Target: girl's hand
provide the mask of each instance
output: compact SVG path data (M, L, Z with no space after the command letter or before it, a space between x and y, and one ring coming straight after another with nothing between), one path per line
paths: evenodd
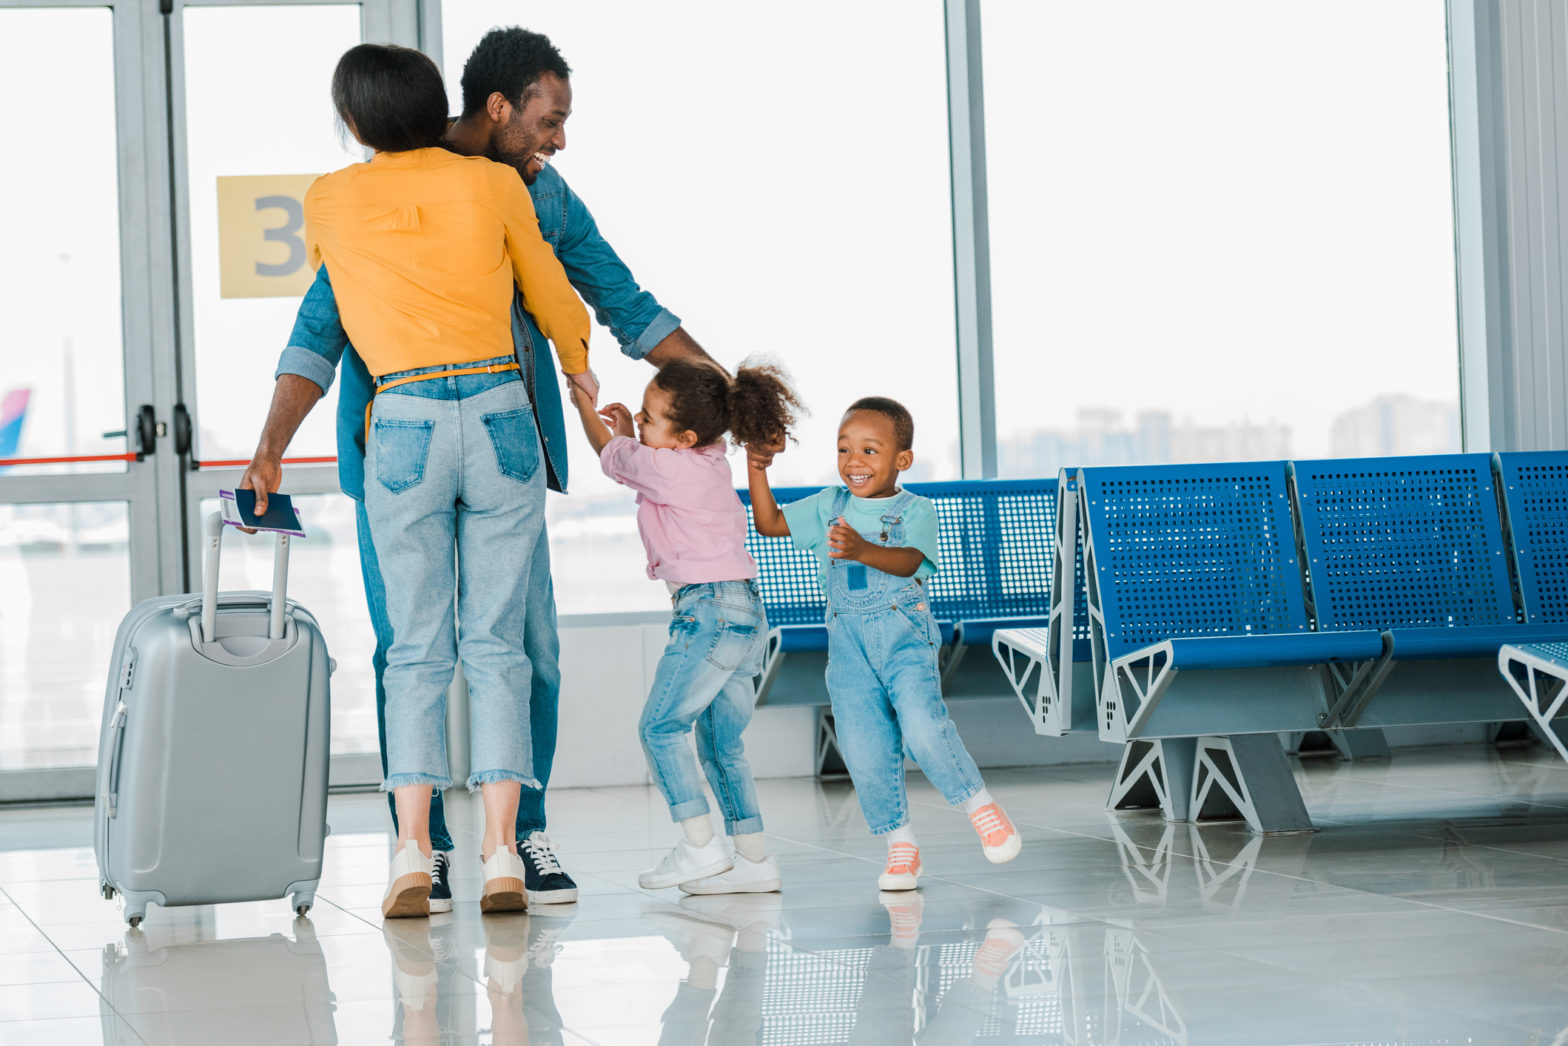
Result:
M615 436L623 436L636 439L636 432L632 414L624 404L617 402L600 409L598 413L606 425Z
M769 443L749 443L744 446L750 468L760 471L765 471L771 465L775 455L784 451L786 441L782 435Z
M597 379L591 370L586 370L578 374L568 375L568 387L573 396L573 402L576 403L576 395L579 390L587 397L590 404L596 405L600 389Z
M828 533L829 553L832 558L855 561L859 561L867 550L874 547L852 528L848 526L842 515L830 528Z

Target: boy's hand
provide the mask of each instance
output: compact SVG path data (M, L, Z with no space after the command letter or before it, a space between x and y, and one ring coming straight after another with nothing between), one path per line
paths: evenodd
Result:
M865 540L859 533L848 526L842 515L830 528L828 534L831 558L855 561L859 561L867 550L875 547Z
M606 425L615 436L623 436L635 439L636 435L635 426L632 414L624 404L617 402L600 409L598 413Z
M745 446L749 467L764 472L772 463L774 456L784 451L786 442L785 437L781 435L768 443L749 443Z
M575 404L578 391L582 392L588 399L590 404L596 405L600 389L597 379L591 370L586 370L578 374L568 375L568 387L572 395Z

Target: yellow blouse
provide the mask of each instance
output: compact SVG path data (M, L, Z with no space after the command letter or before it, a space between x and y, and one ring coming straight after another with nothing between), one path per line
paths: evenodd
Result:
M439 147L377 154L367 163L355 164L315 180L304 201L307 243L312 267L327 264L344 329L373 376L430 366L470 363L512 353L511 313L514 280L541 331L554 343L565 373L586 371L590 319L551 248L542 238L530 195L514 169L479 157L465 157Z

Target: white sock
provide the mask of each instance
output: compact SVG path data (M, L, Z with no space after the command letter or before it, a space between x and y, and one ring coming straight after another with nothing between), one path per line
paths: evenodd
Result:
M994 799L986 788L982 786L979 791L963 802L963 808L966 814L972 814L979 809L994 802Z
M713 839L714 835L711 820L708 815L700 815L695 817L685 819L679 822L688 842L695 847L704 847Z
M730 838L736 851L749 862L758 863L766 859L767 853L761 832L736 834Z
M886 834L887 841L889 848L898 843L906 843L910 845L916 845L915 836L910 825L906 823Z

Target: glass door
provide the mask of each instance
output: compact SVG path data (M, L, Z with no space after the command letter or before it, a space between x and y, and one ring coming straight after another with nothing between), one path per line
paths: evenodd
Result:
M0 1L0 111L9 127L33 129L15 140L0 174L7 248L0 252L0 314L6 317L0 369L0 725L0 800L89 795L105 684L117 623L134 601L165 590L170 565L160 533L160 498L167 499L167 416L159 412L153 283L162 267L149 232L150 192L156 180L142 138L148 65L137 43L135 20L119 5L28 7ZM64 124L50 114L72 113Z
M314 275L304 256L302 195L315 176L366 159L364 151L340 129L329 96L330 77L341 54L362 39L388 40L390 27L386 2L258 4L193 0L177 5L170 33L173 47L175 189L183 217L178 244L182 259L181 372L194 432L183 501L186 530L198 534L202 517L216 507L217 490L234 488L256 444L269 406L279 355L286 345L300 299ZM333 680L333 784L370 783L380 779L371 655L374 644L360 579L353 503L339 491L335 461L335 389L312 412L290 446L283 489L292 496L308 536L292 546L289 592L319 620L338 668ZM270 588L272 543L236 534L224 552L224 588ZM191 545L188 570L199 577L200 548Z
M362 38L416 43L420 0L246 3L223 0L0 0L0 109L12 128L30 127L0 171L7 249L0 253L0 312L7 320L0 361L0 801L91 797L104 689L117 625L133 602L195 588L200 575L200 519L219 489L232 487L255 444L298 301L311 275L302 257L300 198L311 177L362 158L338 133L327 89L337 56ZM352 506L337 490L330 395L296 438L284 489L296 495L310 536L293 549L290 592L320 619L340 668L334 679L333 781L339 784L378 780L370 631L360 587ZM224 588L270 587L270 543L235 535L224 558ZM46 116L69 112L65 126Z

